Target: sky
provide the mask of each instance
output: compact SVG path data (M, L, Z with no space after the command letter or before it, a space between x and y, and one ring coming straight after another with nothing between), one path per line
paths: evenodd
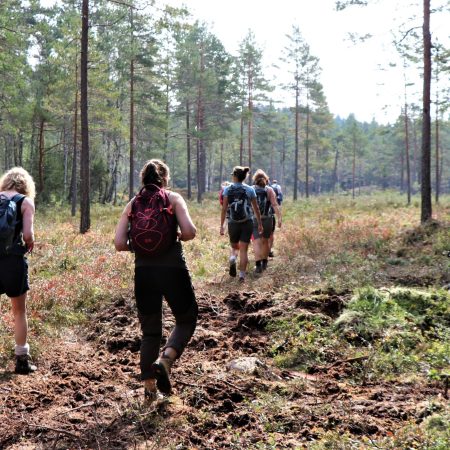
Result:
M213 32L221 39L228 51L236 55L239 43L247 33L249 27L255 34L257 40L264 52L264 63L272 77L278 81L287 79L287 71L270 69L272 65L278 64L283 48L287 45L286 34L290 34L294 24L298 26L313 55L319 58L322 71L321 79L331 112L344 118L353 112L358 120L367 121L374 119L381 123L394 122L401 111L401 105L404 100L404 75L403 66L392 46L393 35L391 31L407 20L410 14L416 14L419 18L408 22L407 29L421 25L421 1L413 8L409 0L375 0L369 7L352 7L338 13L335 9L335 0L228 0L224 1L204 0L168 0L173 5L185 4L193 12L193 16L210 24ZM433 25L437 33L445 34L448 41L449 14ZM364 34L373 33L373 38L363 43L353 44L348 37L349 32ZM417 88L408 88L411 99L420 87L420 81L415 73L410 72L407 77L407 84L414 80L419 83ZM277 89L279 99L287 95ZM396 69L389 66L393 63L397 64Z
M174 6L186 5L194 18L207 23L211 31L219 38L230 53L236 54L239 44L251 28L254 33L257 43L263 51L263 64L267 75L275 84L289 80L287 72L284 68L274 69L274 65L280 66L280 58L283 49L287 44L286 34L290 34L293 25L298 26L313 55L319 58L322 70L321 79L330 110L335 115L346 117L353 112L359 121L376 120L380 123L394 122L399 115L404 98L404 70L392 44L394 37L391 30L398 29L400 24L407 23L405 29L421 26L421 2L412 0L372 0L369 7L352 7L340 12L335 11L335 0L159 0L158 4L167 3ZM433 36L439 35L440 42L449 44L448 22L450 24L450 13L431 18ZM408 98L417 100L420 89L419 73L417 68L406 72L406 83L415 81L417 85L408 88ZM348 37L349 32L362 34L372 33L373 38L363 43L353 44ZM290 100L284 91L276 89L273 95L279 101L290 106ZM56 0L40 0L44 4L53 4ZM432 6L443 2L447 0L432 0ZM418 18L408 20L410 15Z

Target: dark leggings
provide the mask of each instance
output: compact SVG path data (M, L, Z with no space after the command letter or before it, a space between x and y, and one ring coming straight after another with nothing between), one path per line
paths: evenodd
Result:
M162 299L165 298L175 318L176 323L163 350L169 347L173 348L177 353L177 357L181 356L195 330L198 313L198 308L190 276L188 270L184 268L158 267L136 267L135 272L135 296L142 333L140 356L141 379L145 380L153 377L151 367L159 355L162 333Z

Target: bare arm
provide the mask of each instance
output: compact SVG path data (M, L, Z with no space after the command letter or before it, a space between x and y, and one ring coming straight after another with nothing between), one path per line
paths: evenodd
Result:
M23 201L21 207L22 216L23 220L23 228L22 230L23 234L23 238L29 252L31 252L33 248L34 244L34 218L35 210L34 201L27 197Z
M131 210L131 201L126 206L119 220L116 230L114 242L117 251L129 251L130 249L128 245L128 232L129 214Z
M280 229L282 222L282 218L281 211L277 202L276 196L274 190L271 188L268 189L269 194L269 198L271 203L271 205L274 210L277 217L278 226Z
M220 232L220 235L224 235L225 231L224 230L224 224L226 216L226 212L228 207L228 197L223 197L223 202L221 212Z
M182 241L186 241L194 239L196 235L196 228L191 218L185 201L182 196L175 192L171 192L169 199L171 203L175 213L181 233L178 238Z
M258 223L258 232L261 234L263 230L260 211L258 206L256 198L252 198L251 203Z

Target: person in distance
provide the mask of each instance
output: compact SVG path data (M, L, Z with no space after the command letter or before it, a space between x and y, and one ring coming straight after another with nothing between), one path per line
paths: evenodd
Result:
M256 194L254 188L244 183L250 169L247 167L236 166L233 170L232 175L232 184L226 187L223 192L223 203L221 213L220 235L224 235L225 231L224 224L226 218L228 218L228 231L231 248L231 254L229 260L229 275L236 278L237 272L237 258L239 254L239 281L244 282L248 263L248 247L250 242L253 229L253 216L255 214L258 231L262 234L262 227L260 211L256 202Z

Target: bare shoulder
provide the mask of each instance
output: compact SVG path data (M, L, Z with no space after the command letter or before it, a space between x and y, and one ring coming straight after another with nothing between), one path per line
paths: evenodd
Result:
M22 210L29 210L33 212L35 211L35 207L34 200L28 197L25 197L22 203Z
M177 204L185 202L184 201L183 197L178 193L173 191L167 191L169 196L169 200L173 207L174 206Z
M124 209L123 214L127 214L131 212L131 207L133 202L135 198L134 196L127 204Z

